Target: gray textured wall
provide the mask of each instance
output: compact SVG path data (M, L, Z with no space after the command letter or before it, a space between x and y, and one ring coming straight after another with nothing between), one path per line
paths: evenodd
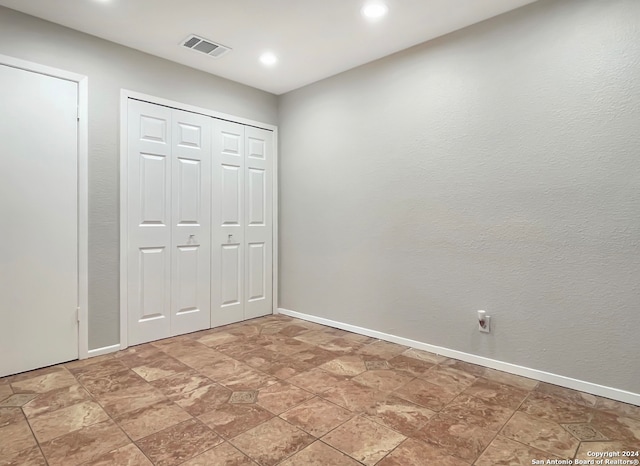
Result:
M640 393L638 366L640 314L640 3L636 0L544 0L505 15L284 95L280 101L280 307L553 373ZM492 335L477 332L476 312L483 308L494 318Z
M277 124L277 101L276 96L161 59L7 9L0 6L0 53L89 76L89 348L94 349L119 343L119 120L120 90L123 88L203 107L272 124Z

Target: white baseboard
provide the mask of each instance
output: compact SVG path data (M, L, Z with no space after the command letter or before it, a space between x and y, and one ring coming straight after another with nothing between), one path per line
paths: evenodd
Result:
M99 356L106 354L112 353L120 350L122 345L118 344L114 344L116 345L112 345L104 347L91 350L88 351L88 358Z
M285 309L279 307L277 313L301 319L371 337L430 352L486 367L518 375L588 393L640 406L640 394L588 382L513 364L425 343L357 326Z

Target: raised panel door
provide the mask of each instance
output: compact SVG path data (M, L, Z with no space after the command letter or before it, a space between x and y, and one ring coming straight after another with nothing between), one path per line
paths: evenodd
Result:
M213 327L244 320L245 260L244 224L245 220L245 152L244 125L214 119L213 150L212 240L212 290L211 323Z
M171 109L130 99L128 105L127 201L128 209L127 263L128 283L128 344L133 345L169 337L171 333L171 172L172 133L171 128Z
M247 150L245 172L245 197L247 205L245 211L245 247L246 251L245 268L245 279L247 284L244 297L245 301L245 319L271 314L273 310L272 298L273 272L273 247L272 196L273 184L273 131L247 126L245 130L245 138Z
M210 272L211 216L211 134L212 118L178 110L173 110L172 115L173 136L172 141L172 264L171 291L171 335L177 335L204 329L210 327L210 290L211 276Z

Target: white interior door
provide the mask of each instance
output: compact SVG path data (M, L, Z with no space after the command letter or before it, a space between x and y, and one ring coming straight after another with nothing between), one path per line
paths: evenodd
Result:
M172 252L171 335L178 335L203 329L210 328L211 236L211 134L212 118L178 110L173 110L172 119L173 135L172 164L172 211L173 215Z
M244 237L245 159L245 127L240 124L215 119L213 141L213 192L212 215L213 220L212 231L212 291L211 324L214 327L244 320L244 285L245 241Z
M130 99L128 103L128 144L127 175L128 223L128 344L133 345L208 328L210 324L211 193L211 134L212 119L205 116Z
M273 278L272 274L273 266L272 254L273 232L272 218L273 190L272 184L273 148L273 131L247 126L245 130L245 208L245 289L244 298L245 308L244 313L246 319L254 318L272 313L272 290Z
M78 83L6 66L0 65L0 155L2 162L0 173L0 331L0 377L78 358L78 327L76 317L78 302Z
M272 194L273 132L240 124L217 120L214 126L212 232L212 327L265 315L272 313L273 255Z
M127 285L128 344L133 345L239 321L272 313L273 259L273 197L273 132L202 115L130 99L128 103L128 143L126 188L127 204Z
M147 103L128 99L128 147L127 170L128 234L127 257L128 291L128 344L133 345L169 337L171 333L171 170L172 135L171 126L171 109Z

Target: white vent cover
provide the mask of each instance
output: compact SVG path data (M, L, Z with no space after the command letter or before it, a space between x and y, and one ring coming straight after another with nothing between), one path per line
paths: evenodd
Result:
M181 42L181 45L192 50L203 53L215 58L218 58L230 51L230 48L195 35L191 35Z

